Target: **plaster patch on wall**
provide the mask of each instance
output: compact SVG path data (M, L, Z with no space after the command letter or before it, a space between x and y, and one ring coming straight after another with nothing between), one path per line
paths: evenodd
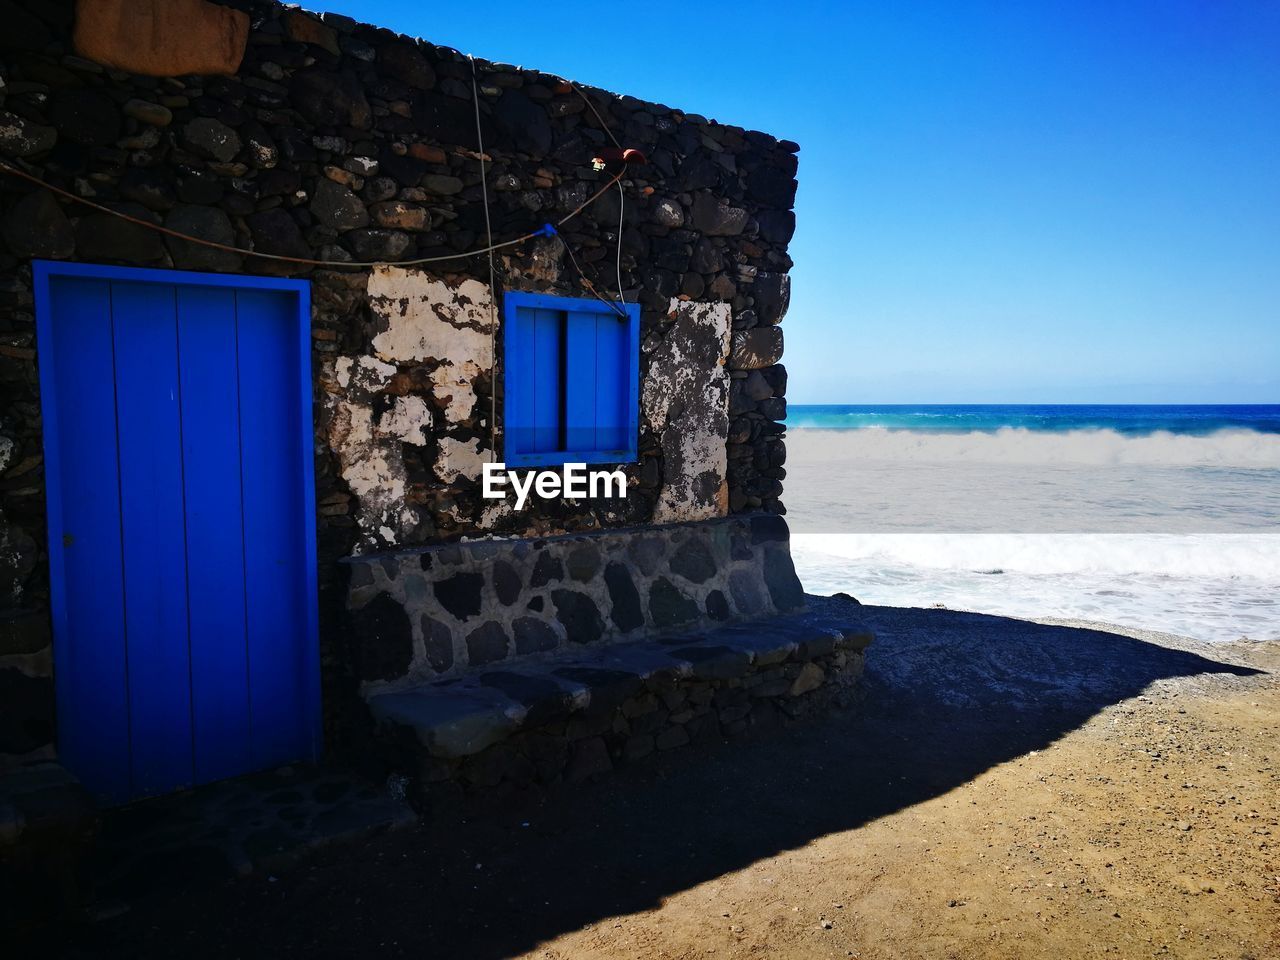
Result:
M482 530L488 530L511 517L515 513L513 505L505 500L495 501L484 507L476 526Z
M450 423L460 423L470 418L476 399L474 384L482 372L481 366L469 360L458 362L442 363L432 371L431 376L436 398L446 403L445 417Z
M398 441L387 442L377 438L373 406L331 396L326 405L328 416L327 433L330 446L338 458L342 476L357 499L357 522L366 535L380 539L387 544L395 544L401 530L415 523L417 517L406 506L406 472Z
M469 418L475 403L475 380L493 365L492 303L487 285L470 279L454 287L421 271L381 265L371 270L367 289L372 310L387 326L372 339L373 351L380 360L394 362L434 360L439 364L432 374L438 398L448 402L447 417L453 423Z
M439 442L439 455L436 462L436 473L443 482L450 484L462 479L480 482L482 465L489 460L489 449L478 440L461 440L451 437L443 437Z
M655 523L697 520L726 515L728 511L727 463L728 405L730 375L726 365L730 341L731 315L729 304L688 302L672 299L669 316L674 321L660 341L648 349L648 373L642 384L643 414L662 445L665 480L652 516Z
M37 564L38 548L36 542L23 528L8 524L4 513L0 510L0 595L8 597L15 606L22 602L25 582Z
M374 427L374 432L377 437L394 439L419 446L425 445L426 433L430 428L432 421L431 413L424 399L418 396L409 395L396 397L392 406L377 418Z
M373 357L363 356L359 357L339 357L335 362L335 380L339 387L354 394L370 394L384 390L398 370L394 365L382 362Z

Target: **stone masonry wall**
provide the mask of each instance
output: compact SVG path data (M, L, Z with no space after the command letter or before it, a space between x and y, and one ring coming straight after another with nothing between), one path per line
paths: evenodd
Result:
M627 500L534 505L520 513L481 499L474 471L502 440L489 412L504 360L490 314L487 261L474 255L419 270L304 267L196 245L108 216L0 172L0 703L0 757L47 757L54 734L42 444L30 262L42 258L233 273L294 274L311 281L322 659L327 711L350 682L338 653L347 591L339 557L480 535L541 536L760 511L781 513L785 375L779 322L787 309L797 145L668 107L583 87L594 111L557 76L476 60L494 238L505 241L565 215L607 181L591 160L611 140L594 110L623 144L644 150L650 162L626 171L622 230L618 190L610 190L559 233L506 250L497 260L498 288L590 295L565 253L566 243L599 290L615 297L614 251L621 243L624 296L641 304L643 409L639 462L628 466ZM153 223L246 250L342 261L393 260L461 253L486 243L470 60L455 51L329 14L317 16L267 0L232 0L224 5L248 11L248 40L233 76L142 76L102 66L75 55L72 0L8 0L0 10L0 158L72 193ZM190 22L185 50L227 49L228 37L200 34L233 17ZM147 56L164 58L161 42Z
M802 608L805 600L789 554L787 526L780 516L761 515L538 540L487 540L423 548L410 552L353 558L349 604L352 612L351 655L364 692L370 693L488 665L517 656L554 651L558 648L707 628L730 621L770 616Z
M667 753L764 732L806 718L823 716L832 706L854 702L856 684L865 667L864 644L860 641L818 654L809 653L749 669L737 676L678 678L663 674L633 684L622 698L597 695L586 710L552 718L511 735L474 754L463 756L427 749L403 727L392 732L383 727L377 749L389 769L409 775L414 803L425 810L467 801L481 793L498 796L599 777L620 766L648 762Z

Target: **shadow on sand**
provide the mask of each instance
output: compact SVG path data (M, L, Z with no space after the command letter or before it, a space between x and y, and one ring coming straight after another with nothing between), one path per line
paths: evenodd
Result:
M439 823L376 838L361 847L329 850L280 878L257 877L188 895L173 890L137 904L125 916L78 930L68 955L191 956L392 956L496 958L531 949L544 940L612 915L654 908L664 897L835 831L844 831L952 789L997 764L1047 745L1107 706L1138 694L1155 680L1213 674L1233 684L1259 671L1101 630L1041 625L978 614L868 607L864 611L878 638L869 652L864 704L834 718L708 751L664 758L666 763L633 767L591 786L558 790L518 807L480 810L467 822Z

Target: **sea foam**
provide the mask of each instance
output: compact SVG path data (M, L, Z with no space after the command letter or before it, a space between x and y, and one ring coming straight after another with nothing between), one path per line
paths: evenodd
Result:
M938 606L1029 619L1053 617L1089 620L1167 632L1211 642L1247 639L1280 641L1280 534L1209 535L1043 534L1013 535L953 534L795 534L791 542L797 570L807 590L821 594L847 592L868 603L897 606Z
M1145 627L1209 640L1280 639L1280 434L1232 428L1201 434L1167 432L1123 433L1107 428L1042 430L1013 427L982 431L933 431L864 426L852 429L794 428L788 431L785 495L798 572L807 589L818 593L849 592L868 603L956 608L1025 618L1068 617Z
M1060 431L1031 430L1023 427L1004 427L993 431L939 432L871 427L843 430L809 428L793 429L788 436L788 453L813 461L876 461L950 463L1205 466L1280 469L1280 434L1235 429L1221 430L1204 436L1158 431L1143 435L1123 434L1111 429L1080 429Z

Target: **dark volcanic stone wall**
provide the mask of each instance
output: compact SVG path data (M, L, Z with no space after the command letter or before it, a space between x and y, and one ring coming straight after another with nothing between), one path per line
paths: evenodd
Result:
M413 435L394 449L398 547L441 542L470 534L541 535L749 511L782 512L784 391L780 322L788 301L797 145L663 106L589 89L585 93L623 145L643 149L650 163L627 171L624 224L618 237L619 197L613 189L562 230L562 237L602 292L616 297L613 258L620 241L624 295L642 306L642 382L662 384L674 356L728 371L721 488L702 514L662 508L688 455L671 438L686 401L668 390L661 423L643 416L639 463L630 466L626 501L556 503L485 522L476 478L442 469L448 451L479 449L491 441L492 363L473 373L464 403L442 386L442 357L378 359L376 388L338 382L379 353L377 338L388 333L388 311L370 301L370 270L292 266L184 242L108 216L0 173L0 703L0 756L47 755L53 732L43 465L30 260L48 258L196 270L305 276L312 283L322 644L328 709L343 678L335 648L346 592L339 557L389 546L359 522L365 504L349 477L362 451L343 447L343 402L371 411L370 429L379 437L412 414ZM262 0L226 4L249 12L252 26L236 77L145 77L108 69L74 56L71 0L7 0L0 36L0 157L66 190L145 220L247 250L342 261L404 259L468 251L485 244L470 60L453 51L334 15L318 17ZM558 76L475 61L495 240L509 239L565 215L607 180L590 162L609 137L583 100ZM540 238L498 258L498 287L587 295L559 240ZM457 290L489 280L485 257L472 257L436 265L416 280ZM689 330L710 315L728 323L722 358L713 339Z
M763 618L800 610L806 602L789 554L787 525L782 518L763 513L752 516L533 540L485 540L429 547L407 552L352 558L350 655L364 692L447 676L521 656L551 652L559 648L705 631L728 622Z

